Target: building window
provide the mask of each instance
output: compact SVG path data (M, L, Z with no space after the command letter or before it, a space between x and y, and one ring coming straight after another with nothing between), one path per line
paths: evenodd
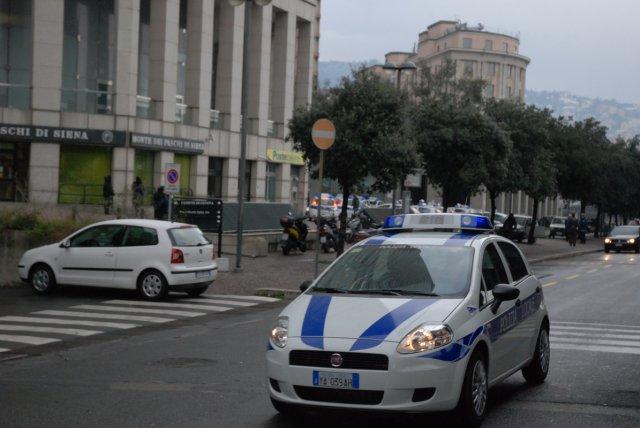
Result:
M26 109L30 108L31 90L31 65L32 52L31 1L19 0L6 0L0 2L0 106Z
M276 202L276 187L277 174L279 165L274 163L266 163L266 174L265 197L266 201L271 202Z
M28 202L28 187L29 155L30 145L27 143L18 143L0 142L0 201L7 201Z
M292 165L290 175L291 203L294 209L294 213L302 213L303 209L301 197L304 193L303 183L302 176L302 167L297 165Z
M252 194L252 173L253 167L255 163L254 161L246 161L245 166L245 184L244 182L245 190L245 200L250 202Z
M208 196L218 198L222 197L222 188L223 166L224 159L217 157L209 157L208 182Z
M522 68L520 70L520 80L521 82L525 80L525 70L526 69Z
M439 53L440 49L440 45L437 45L437 50Z
M467 49L471 49L472 47L472 39L470 38L463 38L463 48Z
M174 154L174 163L180 164L180 187L179 192L180 196L184 196L188 197L193 196L193 192L190 186L191 170L191 162L192 156L188 154Z
M146 150L142 150L136 149L134 156L134 173L135 177L140 177L144 190L143 204L150 205L152 200L152 196L154 191L154 178L155 152Z
M113 81L115 75L116 35L116 19L114 13L114 0L65 0L64 11L63 69L62 78L62 110L98 114L112 114L112 103Z
M507 42L503 42L502 47L503 45L503 52L504 52L508 53L509 49L509 46Z
M484 50L489 51L493 51L493 41L491 40L485 40Z
M466 77L473 77L474 69L474 62L472 61L463 61L463 75Z
M152 117L151 106L151 99L149 95L150 54L150 4L151 0L140 0L140 7L139 29L138 50L137 100L136 109L136 115L140 117L147 118Z
M509 86L507 86L507 97L511 98L513 95L513 88Z
M217 93L217 84L219 64L220 46L219 42L220 34L219 22L220 8L219 2L215 2L213 37L212 54L211 93L210 110L211 108L210 119L210 128L219 129L222 127L222 122L216 99Z
M188 45L187 20L187 0L180 0L179 17L178 48L177 74L176 91L176 122L184 123L186 118L187 106L185 102L186 86L186 69Z
M487 76L495 76L496 74L496 63L492 62L488 62L486 68L486 72Z
M59 190L58 199L60 204L100 204L104 203L103 192L103 185L106 177L111 175L112 152L110 148L96 147L87 147L68 145L60 145L59 175ZM115 193L124 190L115 188Z
M484 94L486 98L493 98L495 89L493 84L487 84L484 91Z

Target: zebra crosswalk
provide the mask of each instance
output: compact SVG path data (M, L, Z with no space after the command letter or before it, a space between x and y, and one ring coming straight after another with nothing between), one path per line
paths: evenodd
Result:
M640 355L640 326L633 326L616 324L584 323L561 321L552 322L550 340L552 349L576 351Z
M43 345L93 336L116 331L128 330L150 325L156 325L218 313L256 306L261 304L273 302L280 299L259 296L217 295L205 295L198 298L178 298L159 302L135 300L114 299L92 304L81 304L60 308L35 311L24 315L12 315L0 316L0 353L18 352L26 347Z

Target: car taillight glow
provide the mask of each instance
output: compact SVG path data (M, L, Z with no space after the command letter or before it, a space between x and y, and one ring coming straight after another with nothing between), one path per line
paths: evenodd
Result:
M183 253L180 249L174 248L172 248L171 257L171 264L179 264L184 263L184 257Z

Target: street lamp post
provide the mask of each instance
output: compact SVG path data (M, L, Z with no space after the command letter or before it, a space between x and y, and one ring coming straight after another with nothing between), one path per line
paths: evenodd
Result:
M249 51L248 46L250 38L252 4L254 3L260 6L267 6L272 0L228 0L229 4L235 7L245 4L243 45L242 80L241 111L241 144L238 179L238 209L237 226L235 271L241 271L242 245L243 231L244 209L245 180L246 172L246 153L248 122L248 61Z
M417 66L412 61L408 61L398 66L390 62L387 62L381 67L385 70L391 70L397 72L396 81L396 86L398 91L402 90L401 89L401 78L402 72L406 70L413 71L417 69ZM397 190L398 184L394 182L394 186L392 194L392 215L396 215L396 208Z

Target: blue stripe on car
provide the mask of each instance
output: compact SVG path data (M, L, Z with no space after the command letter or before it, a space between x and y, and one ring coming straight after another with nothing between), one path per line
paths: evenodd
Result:
M458 361L465 357L470 351L473 343L482 332L484 328L482 326L477 328L474 332L470 333L457 341L437 351L420 356L420 358L430 358L448 362L453 362Z
M378 236L380 237L375 237L365 241L363 245L368 246L377 246L382 244L386 241L388 237L384 236Z
M325 296L315 295L312 296L306 311L302 327L301 340L306 344L312 347L320 349L324 349L323 339L324 333L324 329L326 317L331 300L331 296Z
M435 299L413 299L401 305L380 318L373 324L363 332L350 349L352 351L362 350L372 348L378 345L381 341L385 340L387 336L401 324L412 316L435 302Z
M542 298L541 293L535 293L528 297L521 302L520 306L515 306L505 312L492 320L485 325L486 331L491 342L495 342L499 337L505 334L534 313L539 309Z
M448 246L463 246L470 240L476 236L478 236L476 234L464 233L458 233L456 234L451 236L443 245Z

